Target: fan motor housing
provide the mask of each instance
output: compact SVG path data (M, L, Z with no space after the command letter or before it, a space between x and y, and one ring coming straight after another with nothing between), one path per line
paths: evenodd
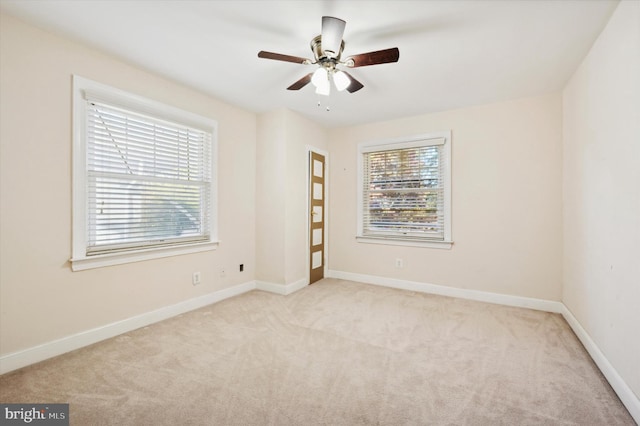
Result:
M334 63L338 62L343 51L345 44L343 39L341 43L339 52L334 56L328 56L322 48L321 35L318 35L311 40L310 46L315 58L318 63L323 64L326 62L330 61Z

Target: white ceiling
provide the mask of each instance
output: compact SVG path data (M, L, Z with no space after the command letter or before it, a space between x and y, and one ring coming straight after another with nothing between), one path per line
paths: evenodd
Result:
M141 67L207 93L216 98L255 112L287 107L329 127L350 125L529 96L560 90L584 57L617 5L617 1L605 0L413 1L226 1L74 0L28 1L0 0L4 11L57 33L64 34ZM400 62L352 69L350 73L366 86L354 94L333 91L329 98L316 95L311 84L298 91L287 91L286 87L316 67L257 58L259 50L313 58L309 45L312 38L319 34L323 15L335 16L346 21L344 58L350 55L394 47L400 50ZM319 98L323 107L316 106Z

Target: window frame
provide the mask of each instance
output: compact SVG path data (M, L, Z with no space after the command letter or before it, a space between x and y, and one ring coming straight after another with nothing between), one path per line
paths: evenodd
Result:
M72 205L72 242L71 269L75 271L199 252L213 250L218 247L217 204L217 122L211 119L84 78L74 74L73 79L73 96ZM208 240L171 245L133 248L111 253L87 254L88 242L88 206L87 127L87 115L86 100L87 96L94 100L103 102L141 114L199 129L211 133L211 173Z
M446 249L450 249L453 243L452 234L451 201L451 131L447 130L391 139L362 142L358 144L357 156L358 162L357 185L357 227L356 240L361 243L365 243ZM443 187L443 204L444 226L442 239L420 239L413 237L404 237L400 235L378 235L364 234L364 154L367 153L437 145L442 143L442 148L444 160L442 164Z

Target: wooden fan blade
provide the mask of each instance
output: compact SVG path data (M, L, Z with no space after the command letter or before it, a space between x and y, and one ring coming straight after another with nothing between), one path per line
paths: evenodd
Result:
M345 62L346 65L350 67L357 67L373 65L386 63L397 62L399 58L399 48L392 48L383 50L365 53L349 57Z
M268 59L277 60L296 63L303 64L310 64L311 62L309 59L293 56L264 51L260 51L258 54L258 57Z
M361 83L348 73L344 71L343 71L346 76L348 77L351 82L349 86L346 89L348 92L353 93L363 88L364 87L362 83Z
M287 90L298 90L307 85L311 80L313 73L310 73L300 79L287 88Z
M346 22L338 18L327 16L322 16L321 47L325 54L331 57L335 57L339 55Z

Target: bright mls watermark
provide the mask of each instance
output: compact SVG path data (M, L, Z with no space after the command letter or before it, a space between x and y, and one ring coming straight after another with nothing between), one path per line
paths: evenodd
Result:
M69 404L0 404L0 425L26 425L24 424L43 426L69 426Z

